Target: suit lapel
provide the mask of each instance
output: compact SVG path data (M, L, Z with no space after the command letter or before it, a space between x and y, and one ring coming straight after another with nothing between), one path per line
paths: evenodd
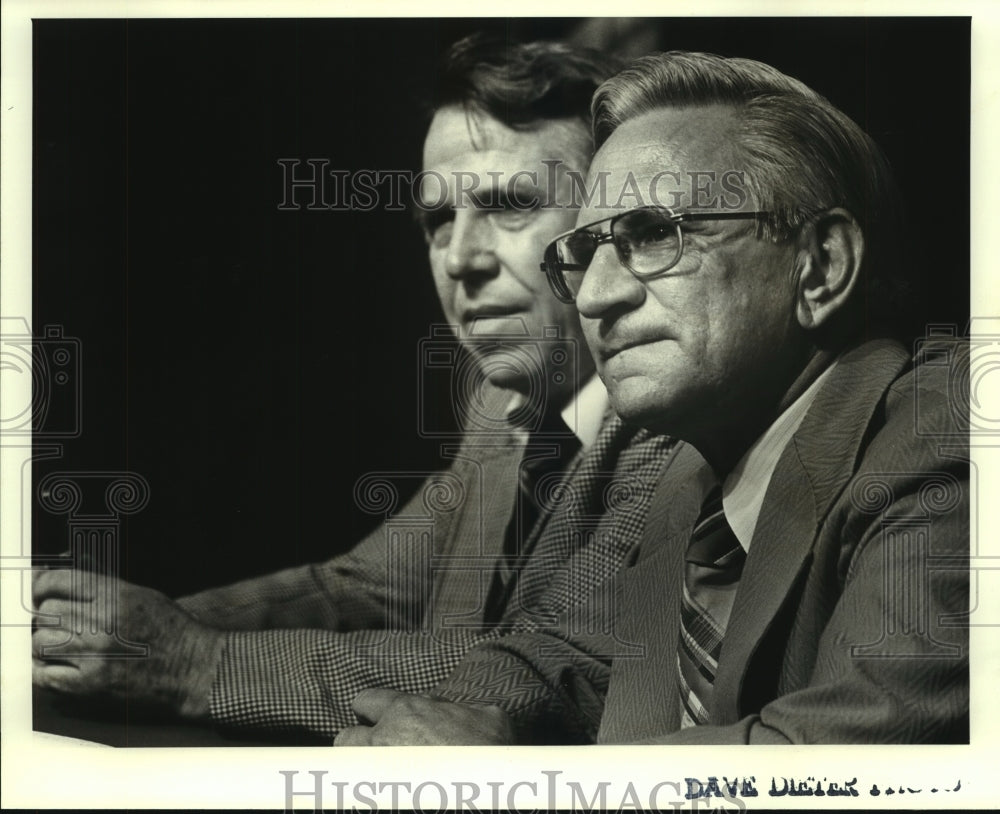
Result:
M593 477L584 483L578 479L585 466L588 472L594 467L589 465L597 452L592 449L585 449L580 451L573 457L564 471L562 480L567 486L561 499L556 500L546 503L533 527L521 546L521 562L526 561L534 549L539 539L557 514L565 513L567 503L576 497L575 490L587 491L593 487Z
M797 456L783 456L771 482L758 521L725 634L714 684L710 722L730 724L740 720L739 701L748 663L796 580L811 548L817 526L817 514L813 493L806 474ZM776 491L780 499L773 499Z
M709 467L693 448L685 444L680 446L662 475L653 496L639 549L639 561L624 574L616 600L618 604L616 636L623 644L644 646L645 655L638 658L617 659L614 663L598 742L612 743L637 740L647 736L677 729L679 725L679 701L674 677L683 572L684 553L702 502L715 479Z
M504 438L495 437L482 445L471 444L463 447L458 456L470 474L461 479L468 489L460 515L444 537L435 540L436 573L433 608L436 616L457 615L477 624L481 622L486 594L495 563L501 552L505 533L516 498L518 473L523 447Z
M908 355L901 345L888 341L873 341L843 355L816 397L803 422L779 460L767 490L725 636L715 683L711 723L732 724L746 714L739 706L742 687L746 681L749 662L808 560L819 526L833 502L852 476L869 423L886 390L908 361Z

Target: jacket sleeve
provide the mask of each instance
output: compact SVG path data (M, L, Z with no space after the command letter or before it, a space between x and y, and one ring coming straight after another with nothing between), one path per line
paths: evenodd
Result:
M616 511L605 513L582 545L567 550L567 530L544 535L524 566L518 585L543 586L543 590L518 590L499 626L488 631L450 627L432 611L434 623L419 630L363 630L339 633L317 630L283 630L230 633L211 697L212 718L225 724L273 729L306 730L331 737L356 720L350 706L357 692L368 687L385 687L413 693L428 693L449 674L476 644L504 648L504 641L534 641L535 632L551 625L570 608L584 607L591 592L598 603L605 601L608 582L629 558L635 546L635 529L642 526L656 478L670 444L664 439L650 439L624 453L615 474L631 487L628 501L617 491ZM471 692L479 696L484 682L465 664ZM593 661L596 684L606 681L607 662ZM593 702L581 701L591 718L583 726L596 725ZM600 641L604 628L579 621L582 630L594 630ZM540 640L562 649L566 643L540 635ZM577 733L560 739L584 740L583 728ZM554 653L546 653L546 664L558 663ZM593 695L581 682L581 698ZM593 654L603 654L602 645L595 643Z
M431 589L431 572L420 557L399 556L399 547L390 561L386 527L380 524L350 551L325 562L292 568L179 598L178 604L200 621L215 628L234 631L257 631L287 628L339 631L415 627L424 616L426 601ZM438 478L457 478L453 467L439 476L431 476L394 517L420 516L428 514L422 497L434 488ZM435 535L447 536L454 513L442 512L434 515Z
M307 732L332 739L340 729L358 723L350 704L360 690L370 687L388 687L411 693L426 693L454 667L468 649L491 636L474 631L450 631L436 635L412 631L362 630L341 633L314 629L289 629L248 632L236 631L228 633L224 653L216 675L210 701L211 718L224 726L257 728L273 731Z
M491 690L502 696L506 681L501 674L499 684L477 672L482 653L514 653L519 641L530 647L537 641L556 650L543 649L543 664L556 665L567 643L536 632L596 586L605 585L609 575L617 571L630 552L631 540L599 534L592 544L575 552L568 560L559 562L543 556L531 566L551 572L548 590L535 604L517 609L492 630L435 627L421 631L365 630L338 633L320 630L281 630L229 633L211 696L211 715L216 721L229 725L282 730L304 730L332 737L342 728L357 722L350 705L358 692L369 687L384 687L412 693L428 693L462 662L462 669L451 685L465 683L479 702L488 703ZM596 659L592 666L597 685L606 682L607 663ZM587 712L593 717L594 704L587 701L592 694L584 684L579 684ZM583 730L574 724L568 731L577 732L569 740L584 740ZM601 654L603 634L597 632L594 653ZM472 651L468 664L462 658L479 644L488 649ZM530 692L523 700L530 706L537 700ZM597 587L594 596L603 597L608 589ZM581 620L574 620L584 630L594 629ZM515 643L511 649L504 643L509 639ZM544 712L544 704L533 711ZM525 684L514 681L520 690Z
M434 689L437 697L465 704L499 706L511 717L521 743L593 743L599 727L613 661L616 656L628 655L629 647L614 636L614 598L620 595L626 572L596 588L585 603L564 613L555 625L545 628L515 631L513 635L483 643L469 651L453 671Z

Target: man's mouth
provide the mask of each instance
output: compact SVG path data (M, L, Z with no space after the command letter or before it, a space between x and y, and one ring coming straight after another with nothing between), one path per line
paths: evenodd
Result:
M613 341L602 343L598 351L598 354L602 361L606 361L630 349L663 341L670 339L671 337L658 335L654 336L643 336L631 338L620 338Z
M481 319L502 318L507 318L522 312L521 308L515 306L497 305L478 305L471 308L465 309L462 316L463 322L468 323Z

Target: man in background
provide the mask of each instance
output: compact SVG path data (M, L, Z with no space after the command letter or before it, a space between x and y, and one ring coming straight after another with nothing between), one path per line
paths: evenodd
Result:
M550 621L616 572L640 529L656 474L671 445L665 440L623 425L607 410L607 397L583 342L575 308L554 298L537 266L546 243L576 222L572 172L582 179L590 159L589 102L595 87L613 71L609 61L593 52L545 42L513 47L472 38L453 46L435 88L434 111L424 146L424 185L418 191L416 213L427 238L431 268L444 310L476 364L457 372L456 388L470 403L463 440L445 451L451 466L349 553L324 563L288 570L172 601L153 590L123 582L100 586L66 570L41 571L34 582L34 601L43 621L33 635L35 683L64 693L147 705L184 718L232 725L304 731L329 737L355 721L349 702L365 686L387 686L417 693L432 688L476 641ZM77 621L87 630L100 611L92 600L101 590L117 592L120 636L151 647L147 659L87 658L83 651L112 650L113 636L70 634ZM418 532L394 536L400 525Z

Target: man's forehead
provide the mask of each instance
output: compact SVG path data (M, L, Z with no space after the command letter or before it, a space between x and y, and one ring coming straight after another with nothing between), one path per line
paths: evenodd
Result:
M659 108L626 121L618 127L596 153L587 179L590 196L580 214L579 223L586 223L623 210L648 205L657 205L672 208L717 208L721 201L718 194L729 184L726 207L741 208L746 201L732 186L744 167L735 143L736 115L732 108L722 105Z
M508 168L520 161L525 164L525 169L533 170L545 160L558 160L571 165L581 164L579 153L586 154L588 136L582 122L558 120L544 122L527 130L514 130L485 113L453 106L440 109L435 115L424 143L423 167L426 171L444 165L453 170L482 168L492 163Z
M733 108L723 105L707 105L701 106L660 108L643 114L625 122L616 129L597 153L593 165L593 171L622 171L654 173L667 169L684 171L723 170L721 163L733 164L737 152L734 147L736 116ZM710 168L709 164L721 164Z

